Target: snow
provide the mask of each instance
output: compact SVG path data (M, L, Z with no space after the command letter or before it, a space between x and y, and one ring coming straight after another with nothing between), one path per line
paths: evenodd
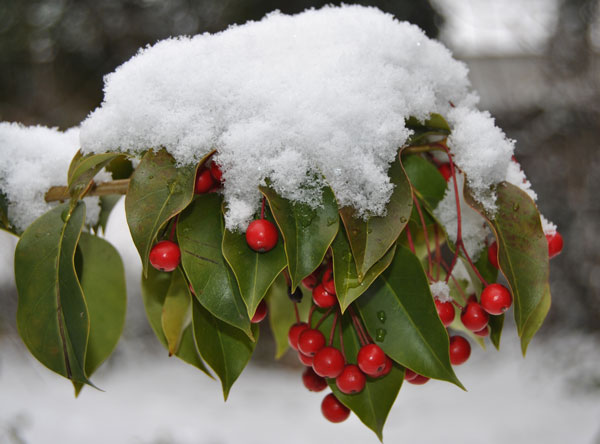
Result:
M450 294L450 288L445 282L441 281L437 281L430 284L430 290L434 298L436 298L442 302L452 301Z
M8 202L8 218L18 232L24 231L32 222L58 204L45 202L44 197L50 187L66 185L69 165L79 146L79 131L75 128L62 132L57 129L40 126L27 127L17 123L0 122L0 190L6 195ZM87 209L86 214L86 223L94 225L100 213L99 198L95 197L86 198Z
M388 166L410 134L403 123L409 115L423 119L433 112L448 114L450 101L459 106L472 106L466 66L452 58L450 52L439 43L428 39L422 31L374 8L343 6L310 10L294 16L272 13L260 21L232 27L221 33L166 40L144 49L105 78L104 102L81 124L81 146L85 152L118 150L139 153L149 148L165 147L181 163L194 163L215 147L225 180L226 220L227 228L244 230L252 214L258 210L260 196L256 188L268 178L277 192L287 198L317 207L320 203L320 176L333 188L340 206L354 206L359 216L383 213L393 188L387 175Z

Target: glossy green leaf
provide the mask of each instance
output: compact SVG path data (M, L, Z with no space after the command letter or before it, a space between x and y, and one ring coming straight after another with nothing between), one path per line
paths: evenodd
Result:
M68 181L69 191L72 197L76 198L80 198L83 192L99 171L107 165L113 160L118 157L123 157L123 153L116 153L112 152L104 153L92 153L84 155L79 150L74 157L69 167L68 174Z
M231 268L236 278L242 298L246 304L248 315L251 319L259 304L276 278L287 265L284 247L282 242L278 242L276 246L270 251L263 253L256 252L249 247L243 233L233 232L225 229L223 237L222 248L223 255Z
M199 302L216 317L242 330L250 337L252 336L247 308L242 298L234 275L227 264L222 254L222 242L224 230L224 222L221 210L222 199L220 195L213 193L198 196L194 201L180 216L177 228L177 235L180 248L182 265Z
M31 224L23 234L16 248L15 255L15 277L18 294L17 325L20 336L30 351L42 364L59 374L75 382L90 384L85 371L86 353L90 327L90 323L87 306L76 273L74 262L75 251L85 219L85 204L79 202L70 213L69 204L65 203L56 207L43 215Z
M192 299L189 291L188 284L180 269L177 269L172 272L172 278L162 308L161 323L167 344L170 356L176 353L178 349L185 330L191 321L191 303Z
M86 376L90 377L103 362L108 358L115 348L123 330L125 319L127 298L124 267L120 255L112 245L103 239L83 232L79 240L78 247L82 262L81 267L77 268L79 280L83 291L89 314L90 327L85 367ZM80 383L75 383L76 393L84 386Z
M321 263L338 230L339 225L338 208L333 191L328 187L324 187L322 194L322 207L314 209L303 203L294 203L281 197L273 190L267 187L260 187L261 192L266 196L273 215L285 241L285 249L293 291L300 284L301 280L313 272Z
M147 277L142 276L142 297L147 317L151 327L159 340L164 347L168 349L168 345L162 327L162 316L163 308L167 294L171 285L172 280L175 275L172 273L161 272L150 266ZM212 378L212 377L199 355L197 351L193 335L193 328L190 323L184 330L177 352L174 354L185 362L194 366L205 373ZM192 299L187 288L188 298Z
M271 330L275 339L276 347L275 358L279 359L289 347L288 340L288 333L291 326L297 322L295 317L294 304L288 297L288 287L283 272L276 279L273 284L269 289L265 298L268 305L268 319ZM300 320L306 322L312 301L311 295L307 293L304 296L301 303L297 304Z
M402 164L410 182L418 196L425 201L429 208L436 208L439 203L444 197L447 187L447 183L433 164L421 156L415 155L402 156Z
M342 312L346 310L349 305L365 292L374 281L390 264L394 256L396 246L392 246L384 256L368 270L362 281L358 279L357 270L351 250L350 245L344 230L340 229L332 245L333 260L334 280L336 293Z
M438 316L430 291L428 281L419 259L404 247L398 246L392 264L356 302L362 318L369 333L377 342L387 355L400 364L428 377L448 381L462 387L453 370L449 358L449 344L448 335Z
M420 121L414 117L409 117L406 122L406 126L413 131L413 135L410 138L408 144L413 145L425 142L430 136L446 136L450 134L450 127L444 117L436 113L432 113L429 118L423 122Z
M539 213L532 199L523 191L514 185L504 182L497 186L497 211L493 218L488 218L497 238L499 265L510 286L514 302L514 314L518 333L521 338L521 347L524 355L530 341L543 322L550 306L548 245L541 224ZM465 197L473 208L481 208L466 191Z
M395 364L389 374L381 378L376 379L368 377L365 387L360 393L349 395L342 393L337 387L335 379L329 379L328 384L335 396L345 405L353 411L364 424L377 434L381 441L383 437L383 428L389 412L397 397L404 378L404 368ZM347 362L356 364L356 357L360 348L360 343L350 320L349 315L345 315L342 320L344 346Z
M227 323L221 321L215 317L194 298L193 305L193 330L197 347L202 357L214 371L221 381L225 401L227 398L231 387L240 375L250 359L256 345L255 341L250 340L243 332ZM258 340L259 329L257 324L252 324L252 332L254 339Z
M115 158L108 164L105 166L105 170L111 174L113 180L118 180L125 179L129 178L132 174L134 170L132 162L126 156L122 155Z
M408 221L412 207L412 195L410 183L399 161L394 161L391 166L388 173L391 181L395 186L390 201L387 206L387 214L382 217L371 217L366 221L353 217L354 210L348 207L342 208L340 212L348 237L356 265L359 280L363 279L370 268L384 256L397 239Z
M156 152L150 150L145 154L132 176L125 202L127 221L134 242L142 259L143 269L143 274L147 275L149 255L151 249L161 228L174 216L183 210L191 202L193 195L196 166L190 166L176 167L176 160L164 150Z
M98 219L98 221L94 229L97 233L101 229L103 234L105 232L109 217L112 211L119 200L123 196L117 195L108 195L99 197L101 210Z

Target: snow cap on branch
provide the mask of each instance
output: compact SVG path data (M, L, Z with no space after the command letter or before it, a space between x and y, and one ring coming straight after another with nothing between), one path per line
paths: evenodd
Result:
M438 281L430 284L430 290L433 297L438 299L441 302L445 302L452 301L450 294L450 288L444 281Z

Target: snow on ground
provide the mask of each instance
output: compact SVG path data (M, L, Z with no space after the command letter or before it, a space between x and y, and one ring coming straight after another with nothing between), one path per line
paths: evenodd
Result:
M85 388L79 399L75 399L69 382L48 371L27 354L21 342L4 340L1 344L0 379L0 442L8 442L8 430L17 428L25 443L200 443L205 444L326 443L365 444L378 442L376 437L353 416L343 424L330 424L321 417L319 405L324 393L314 394L303 388L300 378L301 369L268 368L250 365L234 386L227 404L222 401L219 382L210 380L192 367L170 358L154 349L145 351L131 341L120 344L117 362L98 373L94 380L105 392ZM600 436L600 389L586 391L584 387L571 387L563 362L552 357L567 346L571 357L577 349L574 342L585 338L569 338L546 344L535 341L527 360L520 357L515 334L506 336L502 352L474 350L473 359L458 369L458 375L469 390L468 394L447 383L431 381L424 386L404 386L391 412L385 431L385 442L454 443L562 444L568 442L593 444ZM570 372L580 383L584 379L576 374L595 369L598 373L598 343L584 342L584 348L577 351L577 367Z

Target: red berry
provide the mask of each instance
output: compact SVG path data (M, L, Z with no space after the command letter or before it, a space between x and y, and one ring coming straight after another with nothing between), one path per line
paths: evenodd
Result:
M474 332L474 334L481 337L485 337L489 336L490 332L489 326L487 326L482 329L482 330Z
M389 374L393 367L393 362L386 354L385 364L384 368L379 376L380 377L387 376L385 375Z
M563 248L563 239L560 233L558 231L553 234L546 234L546 238L548 243L549 258L552 258L560 254Z
M267 252L274 248L278 240L278 233L274 224L268 220L262 219L251 221L246 231L246 239L247 243L252 250L262 253Z
M336 348L328 346L322 348L315 354L312 365L315 372L320 376L328 378L337 378L342 373L345 364L345 360L341 352Z
M298 340L301 333L305 330L309 328L308 324L304 322L300 322L292 325L288 333L288 343L294 350L298 350Z
M266 302L262 299L256 310L254 315L251 320L252 323L258 323L262 321L266 316L268 311Z
M163 240L154 245L151 250L149 256L149 261L154 268L161 271L169 272L175 270L179 264L181 255L180 250L177 244L168 240Z
M325 338L323 334L319 330L315 329L307 329L300 334L298 341L298 347L299 351L305 355L314 357L317 352L325 346Z
M471 353L471 347L468 341L464 337L460 336L452 336L450 338L449 353L450 357L450 361L452 365L458 365L462 364L467 361Z
M360 348L357 357L357 362L360 369L367 375L375 377L379 376L385 367L386 360L386 356L382 349L375 344L369 344Z
M313 358L313 356L308 356L303 354L302 352L298 351L298 357L301 363L306 366L312 368Z
M216 162L213 161L210 166L210 173L214 179L216 181L220 183L222 182L222 172L219 166Z
M472 331L478 331L483 329L488 323L489 319L489 315L483 308L480 304L474 301L468 302L461 315L461 320L464 326L468 329Z
M327 292L333 295L337 294L336 293L333 275L333 270L331 267L327 268L323 275L322 282L322 283L324 287Z
M494 241L489 247L487 252L489 261L494 267L498 269L499 268L498 259L498 246L496 241Z
M317 375L311 367L307 367L304 371L302 375L302 380L305 387L310 391L318 392L323 390L327 387L327 383L325 379L321 376Z
M317 286L318 282L318 277L315 271L313 273L302 280L302 283L307 289L312 290Z
M447 182L448 182L452 175L451 169L449 163L445 163L438 166L438 170L442 175Z
M350 414L350 410L345 406L330 392L323 400L321 406L321 410L324 417L328 420L334 423L342 422L348 418Z
M321 308L328 308L334 306L337 302L337 298L333 295L326 291L323 284L319 284L314 288L312 292L313 300L316 305Z
M512 305L512 297L508 289L501 284L493 283L485 287L481 295L481 305L486 312L493 315L498 315L503 313Z
M442 302L436 298L434 301L438 315L444 326L447 327L452 323L455 317L455 311L453 305L450 301Z
M214 180L209 170L205 168L199 171L196 178L195 187L195 194L201 194L206 193L211 190L214 184Z
M341 392L347 394L355 394L362 391L366 383L366 377L356 365L352 364L349 364L344 367L342 372L336 379L336 385Z
M426 377L415 372L407 368L406 367L405 373L405 377L404 379L405 381L415 385L422 385L429 381L430 378Z

